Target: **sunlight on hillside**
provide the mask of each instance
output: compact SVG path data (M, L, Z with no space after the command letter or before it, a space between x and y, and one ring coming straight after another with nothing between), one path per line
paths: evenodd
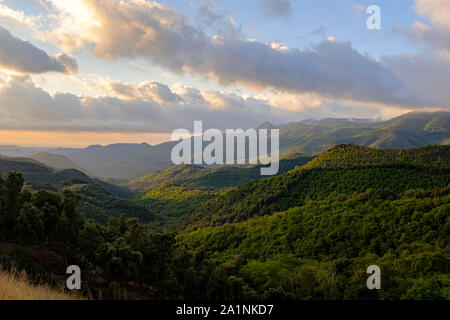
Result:
M0 270L0 300L74 300L76 299L72 296L53 290L46 286L34 286L29 283L22 275L15 273L11 274Z

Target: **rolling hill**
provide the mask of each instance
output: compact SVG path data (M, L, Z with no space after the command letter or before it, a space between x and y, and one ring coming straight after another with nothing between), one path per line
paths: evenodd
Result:
M146 143L140 144L116 144L105 146L95 145L71 154L68 157L77 164L93 173L97 176L101 177L121 179L128 179L142 176L154 170L165 169L172 166L171 157L171 153L174 143L169 142L156 146L152 146Z
M216 190L234 187L242 185L251 181L263 178L260 173L261 165L233 166L220 166L215 168L192 165L180 165L168 169L164 171L155 171L146 176L131 180L123 185L132 190L140 192L147 192L163 183L171 183L181 185L185 185L199 189L210 190ZM280 159L279 168L279 175L293 169L297 166L301 166L314 159L314 156L295 154L290 154Z
M351 143L378 148L411 148L423 146L431 144L444 144L449 137L450 133L450 112L437 112L435 113L410 113L395 118L388 121L379 122L359 121L356 119L326 119L319 121L311 121L307 122L291 123L281 128L280 133L280 147L283 152L289 151L307 153L314 153L323 151L333 147L334 145Z
M48 153L44 152L39 152L41 153L34 154L28 157L46 165L57 170L70 169L75 169L86 173L88 172L84 169L80 167L71 160L66 157L66 156Z
M10 171L20 172L24 177L26 186L32 190L37 190L42 189L54 192L58 192L65 188L70 188L82 198L80 209L87 218L91 218L98 222L105 223L112 217L124 214L134 217L138 217L143 221L152 221L153 217L145 208L130 200L136 196L129 189L110 184L101 180L92 178L80 171L74 169L56 170L29 158L20 158L0 157L0 175L4 176Z
M155 171L146 176L129 181L125 186L142 194L137 198L137 202L148 209L156 219L151 224L159 230L181 230L186 226L181 223L183 218L194 214L203 204L219 195L222 190L237 187L251 181L263 178L260 173L261 165L245 166L222 166L214 168L209 168L192 165L181 165L162 171ZM280 160L280 167L279 174L286 172L303 165L314 159L314 156L292 154Z
M309 200L300 206L268 216L256 217L243 222L199 229L193 232L180 234L177 239L180 246L188 248L192 255L203 255L223 262L223 270L237 270L232 276L242 278L245 283L268 299L450 299L449 289L450 256L448 251L450 214L450 186L429 191L408 191L397 194L382 190L365 192L332 200ZM368 265L378 265L383 271L382 290L368 290L365 286L367 277L366 270Z
M350 144L337 146L324 153L304 166L279 176L252 182L225 192L215 199L208 202L196 212L196 216L189 216L190 224L200 227L243 221L255 216L262 216L302 205L307 199L321 199L364 192L370 189L380 190L388 189L394 192L400 192L412 189L419 189L430 190L434 188L447 186L450 180L450 146L431 146L412 149L398 150L385 149L379 150Z

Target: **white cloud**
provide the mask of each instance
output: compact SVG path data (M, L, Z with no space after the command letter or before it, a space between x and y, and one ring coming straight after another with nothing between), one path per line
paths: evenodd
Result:
M3 3L3 0L0 0L0 17L10 24L17 24L23 26L32 27L36 25L36 18L27 16L23 11L15 10L12 9L7 6Z
M410 29L401 29L399 31L423 47L426 51L441 50L445 50L450 52L450 1L446 0L414 0L414 8L417 14L427 19L427 22L416 21Z

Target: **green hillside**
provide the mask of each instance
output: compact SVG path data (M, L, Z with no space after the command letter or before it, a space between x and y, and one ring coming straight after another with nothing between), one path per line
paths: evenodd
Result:
M450 170L450 162L448 161L450 156L450 146L428 146L410 149L377 149L351 144L346 145L339 145L321 154L321 155L305 165L303 169L318 169L322 168L326 169L371 168L386 168L390 167L401 168L428 169L438 171L446 171Z
M281 176L259 180L226 192L217 198L207 203L197 211L196 216L191 217L190 223L200 226L219 225L229 222L243 221L252 217L265 215L302 205L306 199L321 199L334 196L364 192L370 189L388 189L397 192L420 188L427 190L446 186L450 180L450 173L448 169L450 162L450 146L432 146L403 151L393 150L374 150L370 148L351 145L340 145L322 154L317 158L303 167L295 169Z
M144 195L138 198L137 203L146 209L154 219L151 223L151 226L159 230L172 231L176 231L183 230L186 226L184 221L206 202L216 197L218 192L199 189L191 187L187 185L179 185L168 182L164 183L153 189Z
M302 167L298 167L279 176L257 180L226 190L214 190L169 182L161 184L144 194L140 201L149 208L144 215L153 219L150 224L142 224L139 220L125 216L111 217L131 206L117 202L106 196L108 184L92 183L87 176L75 169L54 172L64 183L57 185L58 193L43 191L30 192L23 188L23 177L10 172L0 184L0 262L7 271L13 266L26 271L34 281L58 283L58 272L67 259L80 265L83 271L83 295L97 299L127 299L131 296L146 299L203 299L207 300L264 299L450 299L450 262L449 247L450 223L449 146L432 146L401 151L388 149L379 150L353 145L339 145L322 154ZM382 290L366 290L367 267L376 264L382 269ZM106 224L88 222L78 209L86 210L82 204L88 202L99 220L110 218ZM198 180L196 168L191 168L190 184ZM180 232L156 233L155 228ZM30 169L34 163L29 161L22 166ZM46 167L39 165L40 175ZM82 198L92 197L91 203Z
M144 177L131 180L126 186L133 190L144 192L137 199L138 203L146 208L155 218L151 225L160 230L182 230L188 225L191 218L204 204L218 196L222 190L243 185L251 181L263 178L260 173L261 165L247 166L222 166L215 168L208 168L190 165L181 165L162 171L156 171ZM295 154L287 156L280 160L280 174L311 161L315 157Z
M401 194L386 190L373 191L333 200L308 201L302 206L269 216L254 218L244 222L203 229L187 234L180 235L177 240L194 254L200 254L225 262L224 272L241 279L264 298L279 299L450 299L450 255L448 251L450 240L450 186L430 191L411 190ZM372 264L378 265L383 271L382 290L369 291L364 287L366 276L365 269Z
M423 146L431 144L441 144L449 138L450 132L450 112L442 112L428 113L424 112L422 113L410 113L395 118L391 120L381 122L359 121L356 119L326 119L318 121L290 123L280 129L280 147L283 152L291 151L295 152L314 153L323 151L329 149L338 144L347 144L352 143L377 148L411 148Z
M151 213L141 206L132 201L135 194L128 189L110 184L100 180L92 178L80 171L74 169L54 170L34 160L26 158L18 158L0 157L0 176L4 176L11 171L21 173L25 180L26 185L32 190L44 189L49 191L56 192L69 188L81 197L80 207L82 212L87 218L91 218L98 222L105 223L112 217L124 214L133 217L138 217L143 221L148 222L153 220Z
M168 169L164 171L155 171L146 176L139 178L130 180L125 186L133 190L141 192L147 192L163 183L170 183L189 186L195 188L207 190L215 190L235 187L249 182L252 180L257 180L263 178L260 173L261 165L245 166L222 166L215 168L208 168L192 165L180 165ZM297 166L302 166L310 161L315 157L306 155L294 154L290 154L280 159L279 170L279 175L293 169Z

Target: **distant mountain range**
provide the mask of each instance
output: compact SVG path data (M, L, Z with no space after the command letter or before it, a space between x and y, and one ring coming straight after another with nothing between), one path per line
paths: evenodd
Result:
M294 123L288 124L280 129L280 149L285 152L290 151L294 152L311 153L321 152L339 144L345 144L350 143L377 148L412 148L432 144L447 144L450 137L450 112L438 112L436 113L410 113L387 121L379 122L371 122L367 120L349 119L326 119L319 121L313 121Z
M88 173L87 171L76 164L65 156L64 155L48 153L44 152L39 152L41 153L34 154L28 157L29 158L37 161L57 170L71 169L75 169L83 172Z
M340 119L306 120L278 127L268 122L262 124L259 128L271 129L280 128L280 150L282 154L293 153L305 153L312 154L329 149L336 145L350 143L377 148L410 148L433 144L450 144L450 112L436 112L434 113L410 113L387 121L375 122L365 119ZM51 167L65 169L72 167L81 171L90 172L97 177L120 179L126 180L143 176L157 170L163 170L173 166L170 159L171 151L176 142L169 142L154 146L145 143L139 144L115 144L107 146L94 145L84 149L62 148L55 149L35 148L26 148L15 146L0 146L0 154L15 157L31 157ZM65 158L52 156L51 155L65 156Z

